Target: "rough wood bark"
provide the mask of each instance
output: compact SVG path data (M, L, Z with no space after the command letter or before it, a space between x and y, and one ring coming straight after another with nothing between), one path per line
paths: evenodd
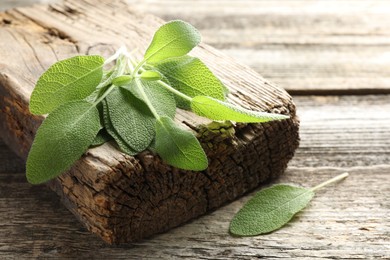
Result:
M140 242L118 247L106 245L98 238L86 231L81 224L76 221L49 189L29 185L25 180L24 172L7 172L1 168L6 158L0 158L0 258L9 259L24 259L28 258L49 259L146 259L154 258L167 259L183 258L196 259L251 259L255 258L276 259L390 259L389 237L390 225L388 219L390 208L388 200L390 177L390 140L387 136L390 132L390 116L387 112L390 105L390 95L385 96L353 96L339 97L309 96L293 98L298 108L298 114L301 120L300 132L302 137L302 144L291 161L286 172L277 182L290 183L310 187L343 172L347 171L351 174L346 180L321 190L306 209L297 216L284 228L268 235L248 238L232 238L227 232L229 223L233 216L253 194L245 196L236 201L194 221L165 233ZM327 116L326 121L320 121L318 115ZM359 123L359 142L356 126L354 122ZM364 162L366 166L350 167ZM387 155L387 165L383 165L383 160ZM8 150L4 149L0 156L6 154ZM17 157L13 155L12 160L17 161ZM367 114L369 118L362 124ZM309 142L315 142L312 148ZM310 167L315 161L315 168ZM367 160L359 161L366 156ZM379 109L383 105L383 112Z
M83 228L61 204L57 197L45 187L32 187L25 182L24 173L0 173L0 258L6 259L171 259L298 259L390 259L389 241L390 223L388 219L390 212L390 205L386 195L389 194L390 166L381 166L345 168L300 168L290 167L278 181L311 187L347 170L351 175L345 180L320 191L307 208L299 214L284 228L264 236L241 238L232 237L227 232L230 221L234 215L252 195L245 196L216 211L170 231L139 242L120 246L109 246Z
M384 165L390 164L390 114L390 95L364 95L362 96L295 96L294 101L298 109L297 114L300 120L300 145L296 151L293 159L289 162L289 166L298 167L346 167ZM24 168L20 159L12 155L7 147L0 141L0 172L15 173L23 172Z
M289 114L292 119L265 124L235 125L235 134L227 138L219 133L208 132L200 125L206 121L181 110L177 118L183 125L197 131L210 161L208 170L201 172L186 172L164 165L159 158L148 152L132 157L122 154L109 144L89 150L71 169L48 185L61 196L64 203L87 228L110 243L129 242L167 230L216 208L257 187L261 184L277 177L284 171L298 144L298 120L295 114L295 107L289 95L283 90L266 81L251 70L237 63L206 45L202 45L193 52L205 61L231 90L230 100L248 108ZM60 5L44 5L13 10L0 14L0 47L2 60L0 66L0 129L5 142L25 160L35 132L43 119L28 113L28 100L36 79L50 65L57 60L77 54L101 53L106 55L122 44L126 44L129 49L138 48L143 51L155 30L163 21L152 16L135 12L122 2L103 1L99 4L92 0L73 1Z

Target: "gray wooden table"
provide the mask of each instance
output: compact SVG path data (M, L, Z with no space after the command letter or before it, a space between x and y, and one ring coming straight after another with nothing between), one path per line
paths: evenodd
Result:
M268 235L248 238L236 238L229 236L227 231L230 219L251 196L246 196L210 214L168 232L134 244L122 246L108 246L98 238L88 232L62 205L54 193L41 186L32 186L26 182L23 163L0 141L0 259L46 258L61 259L103 259L176 258L180 257L208 259L245 258L361 259L390 259L390 251L390 97L390 1L228 1L140 0L129 2L142 11L152 13L165 19L183 19L195 25L201 32L206 42L257 70L260 74L285 88L293 95L301 121L301 145L284 176L276 182L287 182L309 187L335 175L347 171L351 174L348 179L319 192L309 207L284 228ZM1 1L0 8L4 9L19 4L31 4L34 0L24 1Z

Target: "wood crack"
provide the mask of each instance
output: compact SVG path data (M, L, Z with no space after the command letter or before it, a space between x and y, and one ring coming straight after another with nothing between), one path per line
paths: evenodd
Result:
M248 126L244 124L228 125L215 132L211 131L199 133L200 126L204 121L185 111L177 113L177 121L198 132L198 137L209 158L209 167L206 171L198 172L180 170L167 165L156 154L146 151L134 157L128 156L118 151L109 143L89 150L71 169L49 184L50 188L57 192L68 209L90 230L109 243L124 243L141 239L177 226L217 208L257 187L268 180L271 171L274 178L282 174L297 145L296 141L298 129L294 106L289 95L275 86L267 84L264 79L246 67L238 64L224 55L204 44L195 52L230 88L240 92L229 97L236 103L246 107L291 114L292 120L267 124L268 128L264 130L263 126ZM129 9L122 3L118 4L105 1L103 5L96 5L89 1L67 1L67 5L83 14L81 19L64 19L65 15L71 15L63 5L48 7L22 8L12 11L14 15L12 25L0 25L0 34L4 28L12 33L29 32L22 40L30 42L23 48L29 48L22 57L8 54L4 58L5 66L11 77L21 79L20 75L29 74L33 83L40 75L43 68L59 59L76 55L80 52L79 46L83 46L83 51L92 52L111 49L116 45L101 40L110 37L115 38L115 43L124 42L133 48L143 48L147 37L153 35L154 30L162 21L152 16L144 16ZM7 143L11 145L17 153L25 158L35 132L43 118L32 116L28 111L29 97L33 88L32 82L11 82L4 80L4 84L0 84L0 110L0 126ZM108 9L115 13L115 20L111 17L104 18L104 26L97 28L97 21L102 22L102 12ZM29 58L35 66L31 70L29 66L19 68L15 64L26 62ZM18 35L9 37L11 44L18 41ZM90 36L85 37L85 31L94 31ZM82 7L84 3L88 3L88 8ZM130 28L137 28L136 32Z
M58 28L53 27L42 22L29 16L29 15L22 11L18 9L13 9L13 11L24 17L28 20L32 22L43 29L46 30L47 34L60 40L66 41L73 44L77 52L80 53L80 47L77 40L73 38L60 29Z

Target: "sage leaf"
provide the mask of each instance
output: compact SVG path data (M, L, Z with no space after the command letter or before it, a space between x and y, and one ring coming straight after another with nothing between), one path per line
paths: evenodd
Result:
M109 116L111 122L114 129L131 148L139 152L144 150L149 146L155 135L155 120L147 106L128 91L122 88L114 88L110 94L106 98Z
M162 79L162 75L158 71L148 70L143 72L142 72L140 76L142 80L147 81L154 81Z
M104 128L102 128L98 133L97 135L92 142L90 146L92 147L96 147L102 145L107 142L111 141L113 138L108 134L106 129Z
M104 59L100 56L78 56L60 61L51 66L46 72L41 75L31 95L30 102L30 111L34 114L44 114L49 113L59 106L70 101L84 99L92 93L101 81L103 74L103 69Z
M132 87L131 85L130 91L138 98L147 104L146 98L149 101L156 111L159 116L167 116L173 119L176 113L176 102L174 97L172 93L159 85L156 81L147 81L141 80L142 88L146 96L145 98L138 88L134 82Z
M191 50L200 43L201 37L198 31L191 25L183 21L177 20L167 23L160 27L156 32L148 48L145 53L144 57L144 61L151 63L155 63L168 58L177 57L187 54Z
M118 86L124 86L130 84L132 80L132 77L129 75L122 75L117 77L112 80L112 84Z
M234 217L230 224L230 232L235 235L242 236L253 236L271 232L280 228L286 224L295 214L305 208L314 195L313 191L309 189L282 184L279 184L260 191L244 205L244 206Z
M70 168L75 161L78 160L87 149L101 128L99 113L96 107L85 101L80 100L67 103L54 110L44 121L38 130L28 156L26 166L27 180L33 184L37 184L45 182L59 175Z
M160 117L157 121L156 128L155 149L162 159L168 164L181 169L198 171L205 170L208 166L208 161L205 153L196 137L189 131L183 129L175 124L175 123L170 117Z
M191 104L191 110L198 115L214 120L229 120L237 122L245 122L249 123L262 122L269 122L267 121L286 119L290 117L284 115L261 112L254 111L242 108L229 103L218 100L211 97L203 96L197 96L192 99Z
M278 229L287 223L298 212L305 208L315 194L314 192L330 184L344 179L350 175L346 172L345 172L319 184L319 185L309 189L283 184L279 184L260 191L251 199L243 207L234 217L230 224L230 232L235 235L242 236L252 236L271 232Z
M155 64L155 66L169 81L172 87L190 97L201 96L209 96L219 100L225 100L227 89L222 83L200 59L186 55L182 57L169 59L165 61ZM175 96L179 108L190 109L190 103L186 100L178 96Z
M102 107L103 113L103 123L106 130L109 135L113 138L115 142L118 146L121 151L129 155L134 155L138 153L138 152L129 146L117 132L112 125L109 115L108 107L107 104L106 100L103 100L102 105L103 103L103 109Z

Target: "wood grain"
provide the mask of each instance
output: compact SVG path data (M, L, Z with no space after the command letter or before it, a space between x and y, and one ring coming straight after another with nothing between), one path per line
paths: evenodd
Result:
M343 167L366 166L385 164L390 164L390 117L388 111L390 111L390 95L368 95L364 96L295 96L294 100L298 109L297 114L300 120L300 135L301 139L299 148L296 150L294 158L290 161L289 165L296 167ZM9 152L4 146L3 153L0 149L0 161L6 161L7 163L0 166L0 172L20 172L20 160L16 157L8 156ZM14 167L17 170L11 171Z
M318 192L311 204L283 229L267 235L247 238L233 238L228 233L228 225L233 216L252 195L246 196L214 212L168 232L138 243L120 246L108 246L95 236L85 230L61 204L57 197L53 196L51 191L42 186L31 186L25 182L24 174L0 174L0 224L1 228L0 245L0 254L3 259L138 259L150 258L171 259L179 258L202 259L249 259L256 258L277 259L281 258L292 259L386 259L390 257L389 239L390 225L388 218L390 211L390 205L386 197L390 190L388 183L390 166L384 166L341 168L289 168L280 181L310 187L345 171L350 172L350 177L343 181Z
M121 259L158 258L169 259L181 257L213 259L248 259L254 257L263 257L268 259L285 258L330 259L334 258L355 259L385 259L390 257L389 239L390 225L388 219L390 211L387 195L390 191L389 140L386 136L390 131L390 118L387 107L390 102L390 96L311 96L295 98L301 123L301 144L287 171L278 182L286 182L309 187L338 174L347 171L352 175L344 181L320 191L308 208L300 214L286 227L269 235L252 238L232 238L226 233L229 223L234 214L250 197L250 194L214 212L166 233L128 246L113 247L105 245L99 239L85 230L46 187L27 184L23 173L9 173L0 167L0 218L1 234L12 234L8 236L0 236L0 255L18 258L36 257L61 259L72 258L98 258ZM15 155L10 162L20 160ZM21 243L15 244L15 241L31 241ZM6 148L0 155L7 153ZM311 141L317 144L310 146Z
M254 69L266 78L271 80L293 94L377 94L390 93L390 78L387 72L390 68L390 58L388 51L390 40L390 2L381 0L369 1L360 0L326 1L285 0L281 1L227 0L220 1L154 0L127 0L133 7L141 11L154 14L166 20L183 19L190 22L200 29L205 42L219 49ZM2 3L3 8L17 4L21 5L40 1L34 0L18 0L18 1ZM62 2L59 0L52 0L49 2Z
M153 258L172 259L179 258L202 259L251 259L255 258L276 259L390 259L390 227L389 223L390 207L388 200L390 177L390 153L389 148L390 118L389 113L390 95L330 96L294 96L297 107L297 113L301 121L301 144L287 171L279 181L293 183L309 187L347 170L351 175L346 180L319 192L309 207L284 228L266 236L239 239L230 237L227 233L228 222L250 196L246 196L212 213L168 232L128 246L107 246L98 238L87 231L46 187L27 185L19 159L0 143L0 259L128 259ZM385 93L387 87L388 57L386 53L389 37L388 1L277 1L182 1L131 0L142 10L155 13L167 19L184 17L200 27L206 41L223 49L242 61L257 62L257 70L270 76L295 93L326 93L334 88L336 93ZM313 67L309 59L316 60L320 54L331 52L333 60L323 61L323 67ZM272 60L256 61L252 56L258 52ZM265 38L256 28L258 22L261 26L260 30L268 32ZM304 71L294 70L294 66L301 63ZM362 65L361 52L368 61L366 65ZM269 17L268 22L260 22L262 16ZM287 56L295 58L284 61L281 57ZM355 52L357 56L347 50L349 45ZM366 76L359 79L359 72ZM305 58L307 49L310 58ZM324 90L315 90L316 85ZM306 47L298 50L300 44ZM252 46L258 40L260 44Z
M390 43L390 1L313 1L291 0L277 1L260 1L246 0L242 1L226 0L221 1L151 0L129 0L138 9L155 14L167 20L176 19L185 19L200 29L205 42L219 49L254 69L266 78L271 80L292 94L367 94L390 93L390 78L388 72L390 68L390 56L388 51Z
M390 164L390 116L388 111L390 111L390 95L366 95L362 96L325 96L295 97L294 99L298 108L298 115L301 121L301 128L300 135L301 139L300 146L290 164L291 166L304 167L342 167L365 166L384 164Z
M239 64L227 56L204 44L192 52L204 60L231 91L229 98L231 102L247 108L290 115L290 119L262 124L239 124L231 126L233 134L225 137L221 132L212 133L203 124L210 122L181 109L176 119L182 126L196 133L206 151L209 161L208 169L201 172L193 172L176 169L167 165L155 154L146 151L134 157L128 156L120 152L110 143L90 150L68 171L49 183L50 187L60 195L64 203L87 228L109 243L126 243L168 230L217 208L283 173L299 142L298 130L299 122L295 115L295 107L290 96L282 89L270 83L247 67ZM125 44L130 50L137 49L144 51L155 30L163 23L159 18L136 12L122 1L102 1L97 4L91 0L70 0L63 4L43 5L14 9L0 15L0 20L7 22L0 25L0 37L6 41L0 43L0 52L2 59L0 66L0 128L4 141L25 160L35 132L44 117L31 115L28 109L29 97L36 81L43 71L59 59L79 54L113 54L113 48ZM100 18L108 9L114 15Z

